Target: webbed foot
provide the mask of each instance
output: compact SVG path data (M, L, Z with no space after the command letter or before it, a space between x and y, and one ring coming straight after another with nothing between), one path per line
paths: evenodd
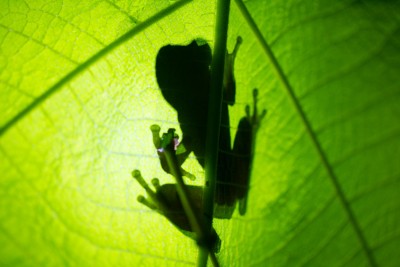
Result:
M250 106L248 105L246 105L245 111L246 113L246 117L252 127L253 135L255 135L255 134L258 129L260 125L261 120L264 118L267 113L267 110L265 109L260 113L262 114L258 114L257 102L258 98L258 89L254 88L256 89L253 89L253 113L251 116L250 111Z
M136 170L132 171L132 177L136 179L136 180L145 190L149 198L145 198L142 194L137 197L138 202L139 202L144 205L153 210L155 210L160 213L163 214L168 210L166 203L162 202L157 194L157 191L160 187L159 182L157 178L153 178L152 181L153 187L154 185L155 190L152 190L142 176L139 170Z

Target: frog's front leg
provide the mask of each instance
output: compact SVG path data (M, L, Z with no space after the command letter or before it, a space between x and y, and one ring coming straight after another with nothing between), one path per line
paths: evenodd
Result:
M236 56L238 52L239 48L242 43L243 39L239 36L238 35L235 46L232 53L230 53L226 52L225 60L224 77L224 82L223 80L224 88L224 100L227 104L232 105L235 103L236 89L236 84L234 74L234 65Z
M196 177L192 174L182 168L181 166L187 158L189 155L191 151L185 148L183 144L178 141L179 137L175 133L173 143L174 141L174 148L176 152L176 156L178 161L179 166L182 176L184 176L190 179L191 180L195 180ZM161 146L161 142L160 131L161 129L159 125L153 124L155 125L151 125L150 129L152 133L153 139L153 143L156 149L157 149L157 153L160 160L160 163L164 171L170 174L171 174L171 171L168 164L164 152L163 154L163 149Z

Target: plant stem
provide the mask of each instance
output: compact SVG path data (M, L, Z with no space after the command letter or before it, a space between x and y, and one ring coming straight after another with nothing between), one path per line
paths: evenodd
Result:
M209 254L214 267L219 267L219 264L213 251L210 243L211 237L211 230L206 229L203 219L200 214L195 212L194 206L183 180L182 176L176 156L174 151L168 148L167 147L164 151L168 165L172 174L176 181L177 191L186 215L189 221L190 225L192 229L196 234L197 241L200 243L200 249L205 251L207 256Z
M207 133L205 153L205 172L206 180L203 199L204 219L206 229L210 232L212 228L212 223L214 204L214 199L217 176L216 178L219 142L219 136L221 117L222 89L223 83L224 67L226 51L228 24L229 20L230 0L217 0L216 26L215 29L215 43L213 53L213 58L211 68L211 88L209 97ZM207 262L207 255L203 250L199 250L198 266L206 266Z

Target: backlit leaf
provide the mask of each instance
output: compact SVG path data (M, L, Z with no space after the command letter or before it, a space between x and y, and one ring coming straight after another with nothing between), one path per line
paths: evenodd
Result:
M129 174L137 167L146 179L157 177L163 182L172 181L160 168L152 143L149 126L156 122L164 128L179 127L174 110L165 102L158 90L154 70L155 58L159 48L167 44L187 44L199 36L213 44L215 21L215 1L193 1L152 22L152 17L179 2L166 0L128 1L1 1L0 9L0 266L180 266L197 265L197 247L192 240L184 236L165 219L137 202L135 197L143 191ZM244 113L244 106L251 103L251 91L256 86L260 92L259 107L269 109L258 133L247 215L242 217L236 212L231 220L213 220L223 242L218 258L222 266L395 266L399 264L400 182L400 104L400 33L399 1L274 1L252 0L244 3L262 35L262 41L258 40L235 2L231 3L228 47L230 51L238 34L244 38L235 67L237 86L237 104L231 110L231 127L235 126ZM204 172L192 157L184 166L199 178L194 184L203 184ZM137 31L113 49L104 53L117 39L150 20L149 24ZM271 49L275 62L265 52L266 47ZM97 54L96 60L87 64Z

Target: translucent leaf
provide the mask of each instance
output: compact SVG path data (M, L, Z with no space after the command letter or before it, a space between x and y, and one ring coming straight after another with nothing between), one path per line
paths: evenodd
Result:
M101 53L122 36L171 6L178 1L3 1L0 5L0 173L0 266L183 266L196 264L197 248L194 242L183 235L164 218L138 203L135 198L143 192L130 175L132 169L139 168L147 179L158 177L162 182L173 181L160 167L152 144L149 126L154 123L179 129L175 112L160 95L154 73L155 57L160 47L169 44L186 44L199 36L213 44L215 13L215 3L211 1L192 1L142 28L107 53ZM244 113L244 106L251 103L251 93L254 86L260 90L260 108L269 109L258 133L247 214L242 217L236 212L231 220L213 220L223 243L218 257L222 266L397 266L399 261L400 181L400 104L399 5L397 1L271 1L253 0L244 3L263 37L258 41L235 1L231 5L228 49L232 49L237 35L244 37L235 66L237 85L237 104L230 110L232 131ZM198 177L194 184L203 184L204 172L192 157L184 167ZM275 62L265 52L266 47L271 49ZM98 59L91 64L85 63L96 54ZM62 80L71 73L75 73L69 80Z

